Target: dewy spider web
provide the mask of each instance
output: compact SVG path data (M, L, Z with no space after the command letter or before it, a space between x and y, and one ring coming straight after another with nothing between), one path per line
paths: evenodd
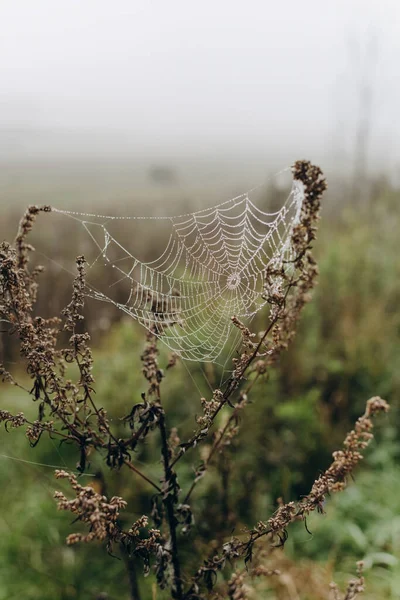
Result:
M292 260L291 233L294 225L298 224L304 195L302 182L294 180L289 196L280 210L274 213L267 213L258 208L251 199L252 191L211 208L173 217L118 217L54 210L79 221L88 233L97 250L97 256L89 268L100 262L116 271L118 278L114 284L128 283L127 296L124 302L114 300L102 292L88 286L87 295L101 301L110 302L160 337L167 346L181 357L188 360L216 362L235 328L231 318L235 316L246 323L266 304L263 294L265 287L264 273L268 265L280 266ZM151 262L143 262L122 246L109 230L108 224L118 219L139 220L163 220L170 228L170 236L165 249L157 259Z

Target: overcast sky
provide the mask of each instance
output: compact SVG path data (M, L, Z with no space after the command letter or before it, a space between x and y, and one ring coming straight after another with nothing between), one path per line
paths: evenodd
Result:
M108 143L113 150L129 148L145 152L222 152L239 155L252 149L258 153L276 151L280 156L293 153L349 156L359 112L358 105L361 73L368 71L373 91L371 116L371 147L392 165L399 163L400 49L400 0L290 0L0 0L0 129L7 130L3 142L19 130L42 130L51 135L28 145L32 152L57 142L62 149L80 139L80 149L91 147L106 154Z

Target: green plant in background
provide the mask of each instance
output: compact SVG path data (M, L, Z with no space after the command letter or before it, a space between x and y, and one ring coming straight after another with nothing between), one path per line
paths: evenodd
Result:
M241 571L230 572L225 558L236 559L242 548L248 550L254 547L245 539L267 535L261 524L244 536L241 528L253 526L255 516L272 514L278 495L285 501L309 490L319 471L329 464L329 451L339 444L339 439L332 439L332 425L337 424L337 438L342 437L348 418L348 406L339 404L339 410L331 411L331 401L324 393L332 387L330 379L336 372L339 380L344 365L335 356L338 351L333 343L328 362L310 349L319 347L318 336L330 329L309 310L301 338L268 386L253 386L253 378L265 379L264 365L259 365L245 385L253 388L245 396L241 395L232 409L223 410L199 403L195 409L201 419L213 419L219 428L215 436L205 438L195 475L199 483L189 498L196 510L195 530L187 540L179 536L180 559L192 573L199 569L193 584L214 583L214 572L225 566L226 581L217 588L222 597L240 597L252 583ZM37 490L25 475L26 489L33 490L31 509L36 518L20 519L13 555L20 571L25 558L23 550L27 539L36 539L35 551L28 557L27 581L31 582L27 597L34 597L41 585L47 586L51 598L98 597L106 589L110 597L120 597L128 587L129 576L132 598L139 582L143 598L154 597L154 574L144 583L139 573L140 563L136 549L127 547L136 558L133 564L121 548L123 561L111 560L100 547L65 548L60 542L70 530L68 520L51 510L48 490L53 488L51 478ZM138 471L144 462L146 473L153 482L169 483L160 502L153 503L153 519L159 519L156 511L163 512L160 525L164 528L170 496L181 520L178 530L192 525L190 512L173 499L177 492L181 502L186 494L178 491L171 476L175 461L185 447L183 440L202 441L201 429L192 437L193 393L182 386L187 376L179 363L162 384L163 408L171 422L179 424L178 433L171 427L167 441L168 465L159 463L159 439L151 432L144 443L136 444L132 458L125 459ZM142 351L140 337L129 323L123 323L97 357L95 405L100 412L104 407L108 413L88 411L88 417L103 426L106 418L112 433L111 444L112 458L119 447L116 441L126 434L126 424L119 420L122 410L137 402L138 390L142 390L141 374L132 367L132 355ZM145 479L128 479L124 470L113 471L104 488L104 467L101 459L97 459L85 437L85 456L80 449L79 468L90 462L92 470L98 467L103 474L95 479L92 489L121 496L129 501L128 510L119 512L118 531L127 531L148 509L150 487ZM159 356L154 340L149 337L143 366L150 386L146 400L159 394L158 363L169 364L168 355ZM61 465L56 446L49 440L34 448L41 462ZM184 456L179 473L179 485L188 495L193 481L192 461ZM181 593L172 582L172 594L176 597L192 598L207 594L201 586L198 591L184 575ZM292 513L278 512L276 535L283 541L286 537L285 525L303 514ZM250 571L256 577L255 568L261 569L259 575L273 577L274 553L267 555L266 564L272 567L263 574L257 550ZM166 544L162 543L156 562L164 560L170 570L171 552L166 533ZM77 458L75 448L63 445L59 450L67 465ZM14 517L23 510L25 500L23 490L16 484L14 496L22 500L13 507ZM279 575L270 587L271 598L284 598ZM15 596L22 593L14 574L14 582L9 576L5 598L14 584ZM338 546L339 550L361 558L354 546ZM318 508L328 488L323 488L322 495L314 498L312 508ZM198 560L211 555L213 563L198 568ZM138 550L149 537L143 530L137 540ZM322 363L330 377L316 377ZM324 558L327 554L318 550L311 558ZM108 450L99 439L93 445L99 444L103 455ZM254 404L243 412L243 406L250 398ZM169 592L159 592L155 598L170 597ZM72 318L76 320L79 314L71 305ZM243 366L252 355L248 347ZM248 333L243 329L244 342L249 343ZM298 539L296 532L293 537L293 552ZM376 379L381 382L381 372L376 368ZM34 424L35 415L24 414ZM93 499L95 492L81 492ZM46 524L40 535L38 523ZM21 457L20 448L15 447L16 455ZM40 419L35 429L41 433ZM208 478L201 478L206 467ZM242 424L239 436L237 429L240 420ZM15 473L14 462L8 469ZM354 397L361 397L362 387ZM15 413L14 401L9 409ZM348 471L336 475L344 478ZM200 427L209 423L199 420Z

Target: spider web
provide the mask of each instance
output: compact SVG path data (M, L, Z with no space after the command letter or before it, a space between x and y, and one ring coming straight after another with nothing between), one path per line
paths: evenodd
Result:
M252 199L254 190L210 208L172 217L123 217L99 215L52 209L80 222L96 248L96 256L88 267L93 268L99 265L114 270L115 281L108 286L107 293L88 286L86 295L101 301L111 303L160 337L165 344L182 358L195 361L216 362L236 329L232 322L233 315L245 323L250 321L265 304L265 271L268 265L278 267L294 259L290 241L293 228L299 221L304 193L302 182L294 180L287 200L277 212L267 213L257 207ZM152 262L143 262L112 235L110 224L120 219L138 221L163 221L170 231L165 250ZM111 287L122 286L125 296L122 300L111 297Z

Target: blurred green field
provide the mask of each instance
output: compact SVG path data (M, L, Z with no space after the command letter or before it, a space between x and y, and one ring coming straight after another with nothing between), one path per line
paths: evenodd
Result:
M268 518L276 507L277 498L296 499L308 491L317 474L329 465L331 452L340 446L347 430L363 411L366 399L379 394L390 402L392 411L379 422L375 439L363 464L345 492L327 500L326 515L312 515L308 524L312 536L299 524L291 528L285 550L297 596L290 596L284 585L260 586L258 598L314 600L327 598L330 578L343 586L354 573L356 561L363 559L366 566L366 600L400 600L400 441L399 437L400 267L398 244L400 193L386 185L376 190L368 210L338 209L323 221L316 248L320 263L320 280L312 301L306 308L294 343L269 381L256 387L241 424L241 433L228 451L234 457L235 469L227 473L224 485L216 469L200 483L193 498L196 514L195 531L181 543L186 556L204 551L217 536L230 535L233 526L225 516L231 511L238 515L235 530ZM69 515L57 512L52 494L64 484L54 480L52 469L13 460L5 456L46 464L73 467L78 457L66 447L44 439L33 451L21 429L7 433L0 429L0 553L0 600L20 599L67 600L78 598L129 599L128 584L123 561L110 557L102 546L66 547L64 539L72 530ZM108 409L116 432L124 426L117 418L127 413L147 387L140 371L140 355L145 333L131 321L113 314L104 332L95 336L95 376L98 405ZM170 426L177 426L182 440L193 430L195 415L200 409L200 394L208 391L201 365L180 365L168 372L162 388ZM107 477L107 493L121 495L130 502L122 517L128 524L147 511L151 492L141 480L122 471ZM21 410L35 419L38 407L22 392L3 383L0 389L0 406L15 412ZM150 436L134 457L134 462L147 464L155 480L161 476L155 438ZM320 575L321 585L296 589L297 573L302 571ZM143 600L168 598L153 588L153 575L141 581ZM191 483L194 455L184 464L179 483L184 489ZM94 325L96 306L93 300L87 310ZM96 457L91 468L107 469ZM219 373L208 370L207 377L219 379ZM168 359L166 351L159 360L165 365ZM16 357L9 352L8 358L16 363ZM18 363L13 369L21 373Z

